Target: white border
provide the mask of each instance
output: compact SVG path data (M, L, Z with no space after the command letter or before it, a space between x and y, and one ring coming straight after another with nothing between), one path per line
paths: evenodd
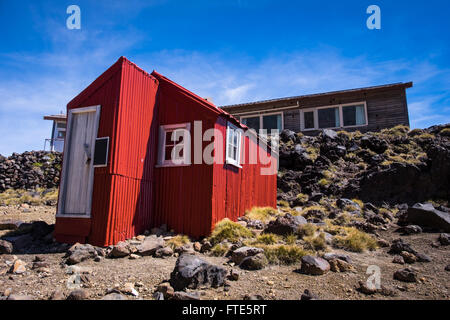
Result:
M260 129L264 129L263 126L263 118L264 116L277 115L281 115L281 125L282 125L279 131L281 131L280 132L284 130L284 113L282 112L269 112L271 113L258 114L258 113L251 115L240 116L240 121L242 122L243 119L250 118L254 118L259 117L260 119Z
M184 123L165 125L161 125L159 129L159 139L158 162L155 168L168 167L172 167L191 166L191 140L187 141L186 138L190 139L190 134L186 137L183 138L184 148L183 153L184 151L184 160L180 163L175 163L171 160L165 160L165 156L166 142L165 140L166 136L166 131L173 129L184 129L190 132L191 125L189 121L188 123Z
M233 124L229 122L227 123L226 138L226 155L225 160L226 158L226 164L229 164L235 166L239 168L243 168L240 164L241 156L242 134L242 130ZM235 130L235 133L236 131L238 135L237 150L237 159L230 158L228 155L229 147L229 143L228 138L229 140L229 133L228 135L229 130Z
M63 209L65 205L66 184L65 177L67 173L68 166L67 161L63 160L63 164L60 185L58 204L58 209L56 217L63 218L91 218L92 194L93 190L94 174L93 160L91 163L91 168L89 178L87 194L88 194L88 199L87 212L84 214L67 214L63 213ZM67 121L67 126L66 137L64 145L64 149L63 158L70 153L71 130L72 120L73 114L91 112L96 112L96 116L95 123L94 133L92 138L93 154L95 153L95 140L97 137L99 123L100 117L101 106L99 105L94 106L72 109L68 110Z
M106 167L108 166L109 148L110 139L108 135L107 137L99 137L95 139L95 142L97 142L97 140L102 140L106 139L107 141L106 158L106 160L105 164L99 165L93 165L94 168ZM94 162L95 156L95 152L94 155L93 160Z

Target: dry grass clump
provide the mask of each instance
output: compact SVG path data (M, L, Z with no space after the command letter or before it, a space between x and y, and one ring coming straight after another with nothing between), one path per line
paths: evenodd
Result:
M269 245L276 244L280 239L281 238L277 235L269 233L264 233L262 234L257 236L256 240L253 241L249 244L254 245L258 244Z
M262 245L258 246L263 249L266 256L270 264L283 264L287 265L296 263L300 261L303 256L311 253L306 250L300 246L294 245Z
M209 241L214 245L219 243L225 240L235 243L242 239L251 238L255 235L250 230L243 226L226 218L217 223L214 228L213 232L209 238Z
M306 203L309 199L309 196L305 194L301 193L299 193L296 198L298 202L302 203Z
M228 252L229 248L226 244L223 244L219 243L215 245L214 245L211 250L210 253L212 256L218 256L216 257L223 256Z
M184 235L178 235L172 238L167 241L167 245L173 249L174 250L181 247L186 244L190 243L190 240L188 236Z
M284 238L285 243L289 245L294 245L296 243L297 237L295 234L289 234L290 235L286 235Z
M361 209L365 208L364 207L364 202L362 200L355 198L353 199L352 200L352 201L358 204Z
M381 130L380 134L381 133L383 135L387 135L398 136L405 135L409 133L410 129L408 126L402 125L401 125L394 126L396 127Z
M318 147L308 146L307 148L306 146L306 151L308 154L311 160L314 161L316 160L320 153L320 149Z
M297 232L299 236L303 238L303 237L312 236L314 235L317 229L317 226L311 223L307 223L300 226Z
M342 248L349 251L358 252L362 252L366 250L373 250L378 247L376 239L372 237L372 236L353 227L346 227L334 226L329 229L334 229L333 231L337 232L333 240L333 245L337 247Z
M318 251L327 249L327 245L325 235L325 233L321 232L319 234L305 237L302 239L305 241L307 250L308 249Z
M329 180L325 178L323 178L319 180L318 183L321 186L328 186L332 184L332 181Z
M250 219L253 220L260 220L264 222L267 222L276 218L277 215L279 215L278 210L271 207L255 207L250 210L245 212L245 216Z
M278 206L283 207L288 207L290 206L288 201L284 200L279 200L277 203Z
M428 133L422 133L422 134L414 136L414 139L419 140L426 140L433 139L436 137L432 134Z
M443 136L450 137L450 128L445 128L443 129L438 133Z
M302 209L301 214L302 215L306 215L309 211L316 210L324 212L324 213L328 211L327 210L324 206L319 204L320 205L313 205Z

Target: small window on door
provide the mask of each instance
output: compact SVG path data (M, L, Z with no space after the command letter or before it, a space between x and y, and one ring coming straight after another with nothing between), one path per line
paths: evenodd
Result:
M226 163L229 164L240 167L240 162L241 142L242 132L239 128L234 125L229 123L227 127L226 151Z
M109 143L109 137L102 137L100 138L96 138L95 142L94 159L93 166L96 167L103 167L107 166L108 159Z
M160 166L169 166L190 165L190 123L183 123L185 124L166 125L160 126L159 158L158 162Z

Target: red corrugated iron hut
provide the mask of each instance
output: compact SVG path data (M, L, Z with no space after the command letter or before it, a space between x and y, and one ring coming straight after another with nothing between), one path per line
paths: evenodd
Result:
M86 242L100 246L110 245L142 233L147 229L164 224L178 232L196 237L207 236L217 222L224 218L235 220L247 210L255 206L276 206L276 171L263 171L269 167L277 167L277 156L267 145L260 143L261 137L250 134L247 128L230 115L206 100L196 95L156 72L149 74L122 56L118 61L107 70L67 105L68 118L55 231L55 238L62 243ZM204 157L208 152L213 155L214 162ZM252 151L258 151L256 162Z

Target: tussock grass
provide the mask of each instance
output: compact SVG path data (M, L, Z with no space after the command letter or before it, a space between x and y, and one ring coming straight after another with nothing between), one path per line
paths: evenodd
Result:
M257 236L256 240L251 243L253 245L257 244L272 245L277 243L280 239L281 238L277 235L269 233L265 233L258 236Z
M286 244L291 245L295 244L297 239L297 236L294 234L289 234L284 237L284 242L285 240Z
M381 130L380 134L381 133L383 135L387 135L398 136L405 135L409 133L410 129L408 126L402 125L401 125L394 126L396 127Z
M326 242L325 233L321 232L317 235L315 235L304 237L303 240L305 241L307 250L308 249L317 251L319 250L323 250L327 249L327 244Z
M261 245L257 246L263 249L266 256L270 264L283 264L288 265L293 264L299 262L304 255L310 254L311 253L303 248L304 247L293 245Z
M317 226L311 223L307 223L305 224L300 226L298 230L298 235L303 238L304 237L309 237L314 235L317 229Z
M328 186L332 184L332 181L329 180L325 178L323 178L319 180L318 183L321 186Z
M361 209L365 208L364 207L364 202L359 199L355 198L353 199L352 200L352 201L358 204Z
M216 224L212 233L210 237L209 236L209 241L214 245L219 243L223 241L223 240L227 240L233 243L237 242L242 239L251 238L255 235L251 231L243 226L226 218Z
M218 244L214 245L211 250L210 253L212 256L218 256L216 257L223 256L228 252L229 248L227 245L218 243L220 244Z
M178 235L174 237L167 241L167 245L173 249L174 250L186 244L190 243L190 240L188 236L184 235Z
M443 136L450 137L450 128L445 128L443 129L438 133Z
M19 189L15 190L13 189L9 189L0 194L0 205L19 205L23 204L36 205L44 205L50 200L56 203L58 196L58 190L55 188L45 193L46 190L42 188L38 188L33 192L28 191Z
M276 218L277 215L279 215L278 210L271 207L255 207L250 210L245 212L245 216L250 219L253 220L260 220L264 222L267 222Z
M288 201L284 200L280 200L277 202L278 206L283 207L288 207L290 206Z
M309 196L305 194L301 193L299 193L296 198L299 202L304 203L305 203L309 200Z
M342 248L349 251L356 252L362 252L366 250L373 250L378 247L376 239L372 237L372 236L353 227L346 227L334 226L329 229L337 232L333 240L333 245L337 247Z

